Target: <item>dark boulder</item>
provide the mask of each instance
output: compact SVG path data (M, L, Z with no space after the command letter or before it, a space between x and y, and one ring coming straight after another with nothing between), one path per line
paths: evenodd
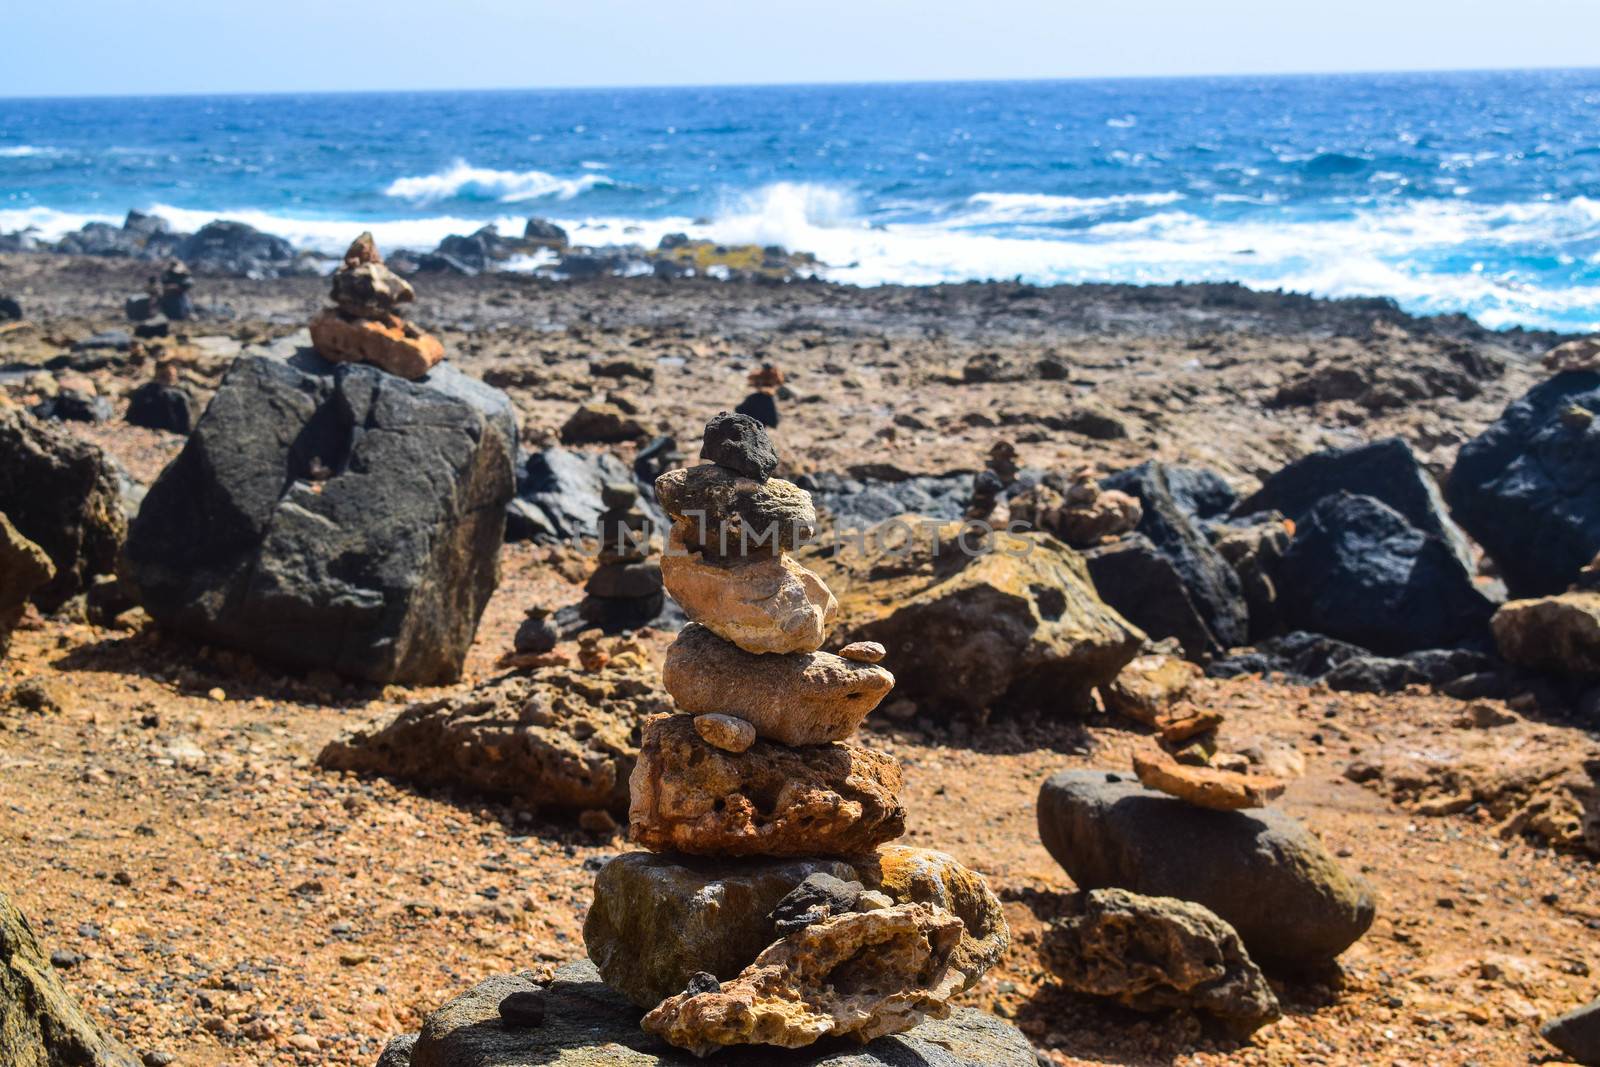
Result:
M1165 469L1169 489L1174 501L1184 513L1197 520L1219 519L1228 515L1237 504L1238 496L1230 484L1218 473L1207 468L1168 465Z
M126 545L127 572L140 591L144 608L163 626L301 668L329 668L344 676L377 682L434 683L457 678L478 620L498 580L498 551L514 482L512 458L517 433L513 408L505 395L443 364L412 382L363 364L329 364L307 348L287 359L246 355L235 362L183 449L147 493Z
M1370 655L1366 649L1319 634L1297 631L1260 642L1255 647L1212 662L1206 669L1211 677L1234 677L1245 674L1280 674L1293 681L1311 681L1321 678L1346 661Z
M12 297L5 295L0 295L0 322L7 322L21 320L24 316L24 311L19 301Z
M1600 1067L1600 1000L1595 1000L1546 1023L1540 1029L1541 1036L1576 1063L1591 1067Z
M533 217L526 222L523 235L524 241L550 248L563 249L568 245L568 234L562 227L543 218Z
M628 466L613 454L550 448L528 455L519 476L516 495L509 505L507 540L546 543L567 542L596 537L598 517L606 509L601 496L606 483L634 483ZM640 506L653 515L647 495L641 491Z
M1464 535L1447 513L1439 489L1405 440L1395 437L1364 445L1313 453L1287 465L1267 478L1260 490L1237 505L1237 514L1245 515L1274 510L1300 524L1322 499L1339 491L1372 497L1389 506L1420 531L1443 540L1466 566L1471 566L1471 555Z
M1103 770L1058 772L1045 782L1038 800L1038 824L1043 843L1080 889L1120 888L1149 896L1172 897L1204 905L1236 930L1254 960L1269 970L1301 970L1328 964L1366 932L1376 913L1371 891L1362 879L1348 874L1300 823L1275 808L1223 812L1194 806Z
M1444 541L1414 528L1398 512L1372 497L1339 492L1320 501L1298 528L1279 567L1279 609L1287 626L1331 636L1385 655L1450 646L1484 639L1493 605L1474 585L1470 574Z
M775 395L767 392L757 391L747 396L734 410L738 414L747 416L769 428L777 428L781 422Z
M152 381L140 386L131 393L125 419L130 425L180 434L188 434L197 420L197 406L193 395L183 386Z
M921 476L892 480L827 472L798 476L795 483L810 492L819 511L826 511L835 524L852 529L862 529L901 515L910 514L945 520L962 518L974 478L971 472Z
M464 265L476 272L492 271L498 262L509 258L516 250L500 236L497 225L489 224L469 235L450 235L441 240L432 255L444 257Z
M16 409L0 409L0 509L22 535L42 548L56 568L56 576L34 595L34 600L44 611L52 611L71 597L86 590L93 576L113 572L127 526L121 499L121 485L116 469L100 449L55 426Z
M62 389L54 396L32 406L31 413L38 419L91 423L102 423L110 420L113 415L113 410L108 400L102 396L88 394L69 388Z
M293 274L305 273L292 246L284 239L258 230L244 223L218 220L207 224L194 234L185 237L171 251L195 272L258 278L271 278Z
M89 222L77 231L65 235L56 243L56 250L61 253L110 257L132 257L148 259L164 257L178 244L180 237L173 233L166 219L131 210L120 227L101 222Z
M1508 406L1495 423L1461 448L1444 492L1456 521L1479 542L1494 561L1513 597L1526 598L1563 593L1600 549L1600 426L1591 420L1564 420L1561 415L1573 406L1600 412L1600 372L1560 372Z
M1244 643L1249 639L1248 612L1238 576L1211 544L1193 518L1185 512L1174 493L1166 466L1158 461L1151 461L1103 480L1101 487L1123 491L1139 500L1144 510L1137 531L1149 539L1158 551L1170 561L1183 580L1195 608L1209 632L1208 650L1216 654Z
M1152 541L1140 534L1134 534L1115 542L1082 552L1096 590L1105 602L1154 640L1177 639L1189 659L1204 659L1214 647L1214 639L1190 595L1188 588L1172 561L1157 550Z

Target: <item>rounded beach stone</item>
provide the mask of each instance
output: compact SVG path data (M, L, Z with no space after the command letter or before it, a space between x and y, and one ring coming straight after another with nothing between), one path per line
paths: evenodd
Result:
M696 972L707 972L722 980L733 978L780 936L769 913L797 886L816 873L853 880L855 870L845 861L830 859L708 859L634 852L617 856L604 865L595 879L593 900L583 928L585 947L607 983L644 1009L684 990Z
M1376 912L1370 887L1359 876L1349 875L1300 823L1276 809L1218 811L1197 807L1142 787L1125 774L1087 770L1061 772L1046 780L1038 800L1038 827L1045 847L1081 889L1122 888L1148 896L1168 896L1201 904L1235 928L1255 961L1268 970L1300 970L1328 964L1368 930Z
M899 763L885 754L847 743L795 747L759 741L743 754L731 754L709 744L699 736L687 715L666 715L649 720L643 728L640 752L630 782L630 839L648 849L717 856L841 856L866 852L903 834L905 813L898 796L903 783Z
M682 524L674 524L659 568L666 588L689 618L750 653L812 652L820 648L837 611L837 601L819 577L786 554L776 556L760 554L732 563L715 563L684 545Z
M810 745L846 739L893 688L894 677L882 667L852 662L826 652L762 655L747 652L703 626L692 623L684 628L667 652L662 675L663 684L680 709L691 714L718 712L735 715L753 724L759 736L788 745Z
M886 647L875 641L858 641L846 645L840 649L838 653L842 658L856 662L875 664L881 662L887 653Z
M696 732L708 743L721 750L737 754L745 752L755 743L757 736L755 728L748 722L733 716L716 713L696 715L693 720Z

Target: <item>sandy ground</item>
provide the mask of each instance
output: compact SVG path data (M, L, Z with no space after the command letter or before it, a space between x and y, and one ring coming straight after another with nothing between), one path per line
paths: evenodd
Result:
M49 619L19 633L0 671L0 692L26 681L44 686L57 708L38 712L0 699L0 880L63 962L69 988L134 1049L174 1053L179 1064L372 1064L384 1041L472 982L498 971L548 968L582 954L581 925L595 868L624 845L545 815L478 798L428 794L317 770L315 753L342 730L435 693L286 678L248 659L171 639ZM796 389L782 443L797 469L889 461L911 471L970 467L998 434L1018 439L1026 461L1056 465L1090 457L1111 468L1155 455L1214 464L1241 482L1320 444L1403 432L1438 464L1535 378L1523 360L1548 339L1473 335L1470 326L1409 323L1368 307L1302 304L1208 307L1192 293L967 287L925 290L627 285L564 287L494 278L427 282L418 316L436 324L467 370L506 381L535 444L581 400L609 387L589 375L589 360L630 355L655 369L654 381L625 383L646 417L688 439L708 410L735 402L755 361L777 358ZM1226 712L1225 742L1277 738L1304 754L1307 769L1280 802L1376 887L1379 919L1334 972L1277 987L1288 1015L1243 1046L1209 1037L1182 1017L1145 1017L1059 992L1038 966L1037 934L1069 880L1038 843L1033 803L1043 778L1065 767L1124 767L1139 735L1109 718L874 729L866 737L905 764L911 841L945 849L986 873L1007 902L1016 944L967 1000L1012 1018L1059 1064L1521 1064L1548 1060L1536 1023L1600 992L1590 968L1600 929L1600 882L1593 860L1499 837L1484 819L1416 816L1342 777L1348 762L1402 721L1450 732L1462 706L1430 695L1351 696L1244 680L1202 683L1196 703ZM0 363L38 365L116 319L122 293L135 290L143 268L127 264L0 256L0 287L22 295L33 325L0 335ZM1339 400L1282 409L1267 402L1288 375L1319 360L1376 358L1426 366L1463 347L1504 362L1474 397L1428 396L1388 409ZM225 347L198 337L246 341L292 330L320 302L320 283L202 280L207 319L186 329L186 372L202 388L226 365ZM574 601L580 593L537 548L512 546L461 686L491 673L526 606ZM148 482L180 442L114 424L83 430ZM1050 414L1090 399L1127 417L1129 437L1105 442L1050 428ZM1067 378L965 383L961 368L983 352L1024 368L1053 353L1068 366ZM128 365L90 372L103 391L117 397L149 371Z

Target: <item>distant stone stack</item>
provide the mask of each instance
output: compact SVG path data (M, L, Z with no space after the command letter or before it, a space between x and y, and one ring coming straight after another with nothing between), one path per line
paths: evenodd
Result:
M881 645L862 641L835 654L819 651L837 608L831 591L788 553L809 537L817 521L808 493L772 475L779 460L760 423L723 412L706 426L700 465L660 476L656 496L674 523L662 569L666 587L692 620L668 651L662 681L681 712L647 721L630 785L630 837L651 851L620 855L600 871L585 929L585 944L603 980L644 1010L643 1029L699 1056L736 1045L807 1046L825 1037L848 1035L864 1043L950 1014L949 998L975 984L1006 948L1010 937L998 902L980 877L941 852L887 844L905 832L897 761L853 741L858 726L893 688ZM1027 1063L1026 1047L999 1042L951 1062Z
M166 335L169 321L186 321L193 317L194 311L190 292L195 281L189 268L181 259L171 259L159 274L151 276L145 293L128 299L125 303L125 312L129 320L138 324L135 333L141 337L157 337Z
M405 280L386 267L370 233L363 233L352 243L332 278L331 297L336 306L324 309L309 323L312 342L319 355L331 362L365 362L404 378L414 380L425 376L445 355L439 340L400 317L399 307L414 300L414 290Z
M603 485L601 499L605 509L597 520L599 564L585 585L586 595L579 609L584 621L609 632L646 626L660 614L665 602L661 565L651 558L649 518L638 507L638 488L629 482L616 482Z
M748 382L754 391L745 398L735 409L736 413L748 416L768 428L777 428L780 420L776 402L777 396L785 381L784 373L775 363L767 362L748 376Z

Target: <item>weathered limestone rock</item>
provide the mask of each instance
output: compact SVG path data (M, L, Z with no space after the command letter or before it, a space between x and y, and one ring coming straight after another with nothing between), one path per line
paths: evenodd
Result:
M1118 889L1100 889L1077 896L1075 913L1052 922L1040 949L1044 962L1069 990L1114 999L1123 1006L1142 1011L1182 1008L1214 1016L1239 1038L1280 1017L1279 1002L1232 927L1200 905L1166 897L1148 897Z
M1491 626L1500 654L1509 662L1534 669L1581 677L1600 675L1600 592L1575 591L1547 597L1510 601L1499 608L1491 619Z
M1093 689L1110 682L1143 645L1144 635L1099 599L1080 555L1047 535L994 533L988 537L959 536L965 528L959 523L916 534L908 547L899 535L875 534L836 553L802 552L802 560L817 570L839 599L839 630L844 641L877 641L888 649L887 663L901 678L901 693L923 709L980 713L996 705L1030 705L1064 716L1088 711ZM901 520L913 529L924 520L909 516Z
M689 618L750 653L813 652L820 647L837 611L837 601L819 578L786 553L779 555L758 554L743 560L715 562L684 544L682 522L673 526L661 564L661 576L668 590Z
M359 364L332 365L307 348L286 357L246 355L233 364L185 447L150 489L130 530L126 551L127 571L151 616L163 626L299 668L329 668L342 675L378 682L432 684L458 677L480 616L497 583L517 431L513 407L506 396L443 364L417 383Z
M812 745L848 738L894 685L894 677L882 667L854 662L823 652L760 656L743 650L698 624L687 625L668 649L663 670L663 683L681 710L691 714L722 712L750 721L762 738L790 745Z
M1127 664L1112 682L1100 691L1109 709L1150 727L1160 727L1170 715L1170 708L1186 697L1193 684L1205 676L1198 665L1175 656L1159 654L1140 655Z
M644 727L638 761L630 781L630 839L652 850L673 850L698 855L745 856L790 856L845 855L867 851L904 833L904 810L897 796L903 782L897 762L884 754L844 742L796 748L760 741L743 754L726 753L701 739L687 714L653 718Z
M702 1057L728 1044L760 1044L791 1048L807 1046L826 1036L851 1035L862 1041L911 1029L928 1016L943 1018L963 976L950 967L950 956L959 940L961 924L958 918L930 905L914 904L834 917L804 928L764 950L745 971L714 993L681 993L662 1002L642 1019L642 1028Z
M11 1067L135 1067L139 1061L126 1048L103 1035L62 984L27 921L4 894L0 892L0 1064Z
M708 743L721 750L736 754L746 752L757 740L755 728L745 720L723 714L711 713L694 716L694 725L697 733Z
M843 879L855 878L854 869L845 861L825 859L749 860L702 859L638 852L619 855L604 866L595 880L594 897L584 925L584 945L606 983L645 1010L680 992L694 974L705 971L724 981L734 978L780 936L770 915L776 905L808 876L822 872Z
M459 696L410 706L386 725L363 728L327 744L317 759L322 768L382 775L427 786L451 786L518 799L540 807L580 811L599 807L620 815L628 809L628 781L638 752L633 736L643 720L671 708L652 673L610 664L594 674L560 667L494 678Z
M1162 751L1134 752L1132 759L1134 771L1142 784L1196 806L1224 811L1263 807L1284 792L1285 783L1271 776L1243 773L1180 763Z
M971 988L1003 955L1010 943L1010 933L1001 904L981 875L965 867L943 851L887 843L870 854L850 858L865 886L886 893L896 904L921 903L935 905L961 918L964 929L951 958L951 967L963 973L962 991Z
M112 573L116 568L117 554L128 529L116 469L100 449L53 424L36 419L21 409L0 406L0 509L23 536L43 550L55 566L55 577L34 592L32 600L48 613L87 588L95 575Z
M792 550L809 541L815 535L817 518L809 493L788 481L774 478L758 481L716 464L708 463L666 472L655 481L657 500L669 516L683 524L682 541L716 557L776 554L778 550Z
M602 983L593 965L586 960L561 967L545 988L546 1022L537 1029L511 1029L500 1024L499 1006L509 995L536 989L532 974L493 976L427 1016L420 1035L395 1038L385 1050L380 1067L532 1067L690 1067L703 1061L640 1029L638 1008ZM1025 1037L1014 1026L974 1009L957 1007L945 1020L929 1019L903 1034L878 1038L866 1044L830 1044L800 1052L778 1053L770 1047L726 1048L716 1056L717 1067L773 1067L780 1055L785 1067L1034 1067L1037 1059Z
M1300 823L1272 807L1253 812L1207 810L1148 790L1118 774L1102 771L1067 771L1048 778L1039 796L1038 819L1042 842L1078 886L1085 890L1115 887L1150 896L1168 896L1199 903L1233 926L1259 965L1293 971L1327 964L1367 931L1376 913L1372 892L1363 879L1347 873Z
M8 652L11 635L24 612L29 598L55 576L55 566L41 548L20 534L4 514L0 512L0 659Z

